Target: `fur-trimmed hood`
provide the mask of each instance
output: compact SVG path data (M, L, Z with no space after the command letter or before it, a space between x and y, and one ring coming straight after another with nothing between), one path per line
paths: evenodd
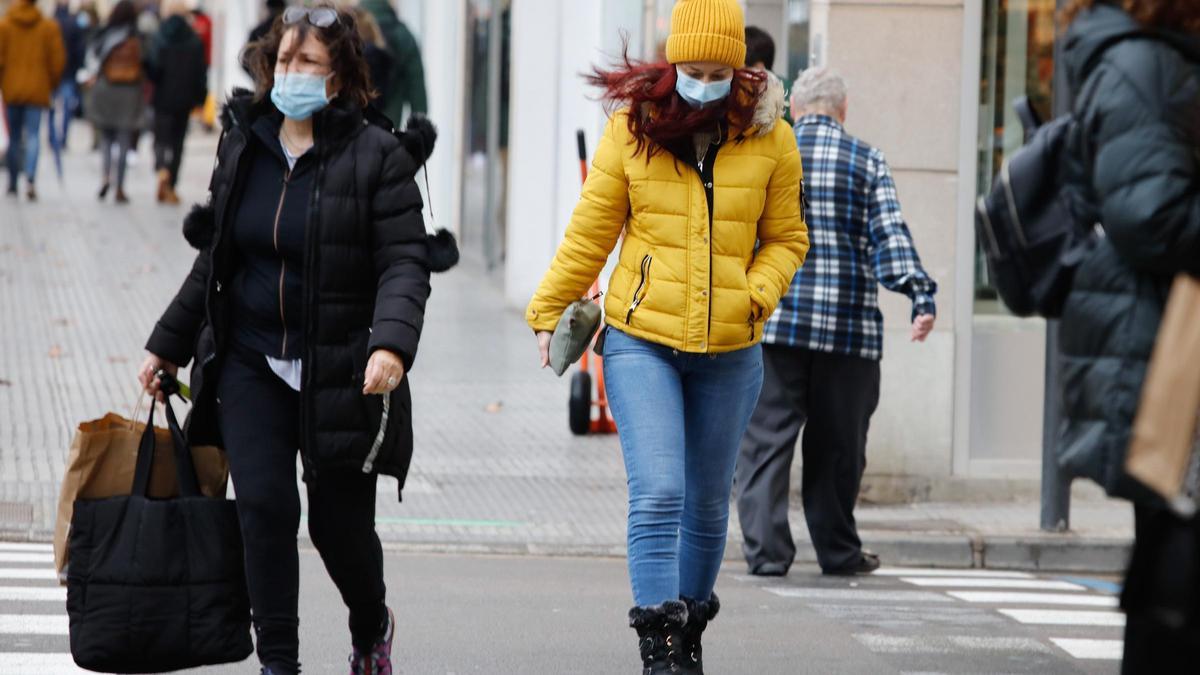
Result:
M752 124L750 136L755 137L765 136L771 132L779 120L783 119L786 105L785 89L781 80L772 73L768 72L766 86L758 101L752 120Z

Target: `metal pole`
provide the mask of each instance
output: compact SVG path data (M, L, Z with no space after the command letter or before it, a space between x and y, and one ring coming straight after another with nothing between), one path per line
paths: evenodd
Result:
M1070 526L1070 491L1073 478L1058 465L1056 449L1058 433L1061 421L1061 361L1057 347L1059 326L1056 320L1047 321L1046 332L1046 367L1045 371L1043 443L1040 528L1045 531L1060 532L1068 530ZM1067 75L1062 63L1062 40L1055 43L1055 53L1053 113L1056 117L1070 111L1072 102L1066 79ZM1060 11L1065 5L1067 0L1057 0Z

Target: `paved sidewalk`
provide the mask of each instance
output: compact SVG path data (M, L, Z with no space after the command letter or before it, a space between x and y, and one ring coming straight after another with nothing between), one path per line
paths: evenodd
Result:
M421 351L413 375L416 452L402 504L390 479L381 482L378 516L381 536L389 543L411 550L517 553L619 555L624 553L625 481L618 443L614 437L575 438L567 430L568 382L536 368L534 342L518 313L504 310L499 292L482 273L465 267L435 278ZM60 190L48 169L43 174L40 204L0 201L0 538L47 539L52 529L56 495L74 425L112 410L128 412L138 392L134 377L146 335L189 268L193 254L178 231L184 209L154 205L148 153L130 175L131 207L96 202L98 160L76 149L66 159L68 181ZM1051 536L1037 531L1037 504L925 504L896 507L863 506L858 514L865 541L893 564L1116 571L1123 567L1133 523L1127 504L1089 500L1074 505L1072 533ZM206 184L216 137L192 134L181 191L185 198L199 198ZM798 540L807 540L801 513L792 519ZM739 556L735 518L728 557ZM802 560L812 560L810 549L802 544Z

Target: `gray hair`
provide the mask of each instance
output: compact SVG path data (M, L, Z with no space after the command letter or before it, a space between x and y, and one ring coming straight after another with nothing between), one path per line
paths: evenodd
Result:
M848 90L844 79L829 67L812 67L800 73L793 86L791 97L793 106L801 110L820 110L828 112L839 112L846 104Z

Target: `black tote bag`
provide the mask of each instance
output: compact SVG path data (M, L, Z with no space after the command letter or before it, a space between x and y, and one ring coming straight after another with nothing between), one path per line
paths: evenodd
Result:
M245 584L242 542L234 500L202 497L187 442L169 402L165 406L175 454L180 497L161 500L146 497L154 454L153 407L140 446L131 496L76 501L70 530L67 609L70 621L70 646L75 663L89 670L114 673L146 673L170 671L245 660L253 652L248 595Z

